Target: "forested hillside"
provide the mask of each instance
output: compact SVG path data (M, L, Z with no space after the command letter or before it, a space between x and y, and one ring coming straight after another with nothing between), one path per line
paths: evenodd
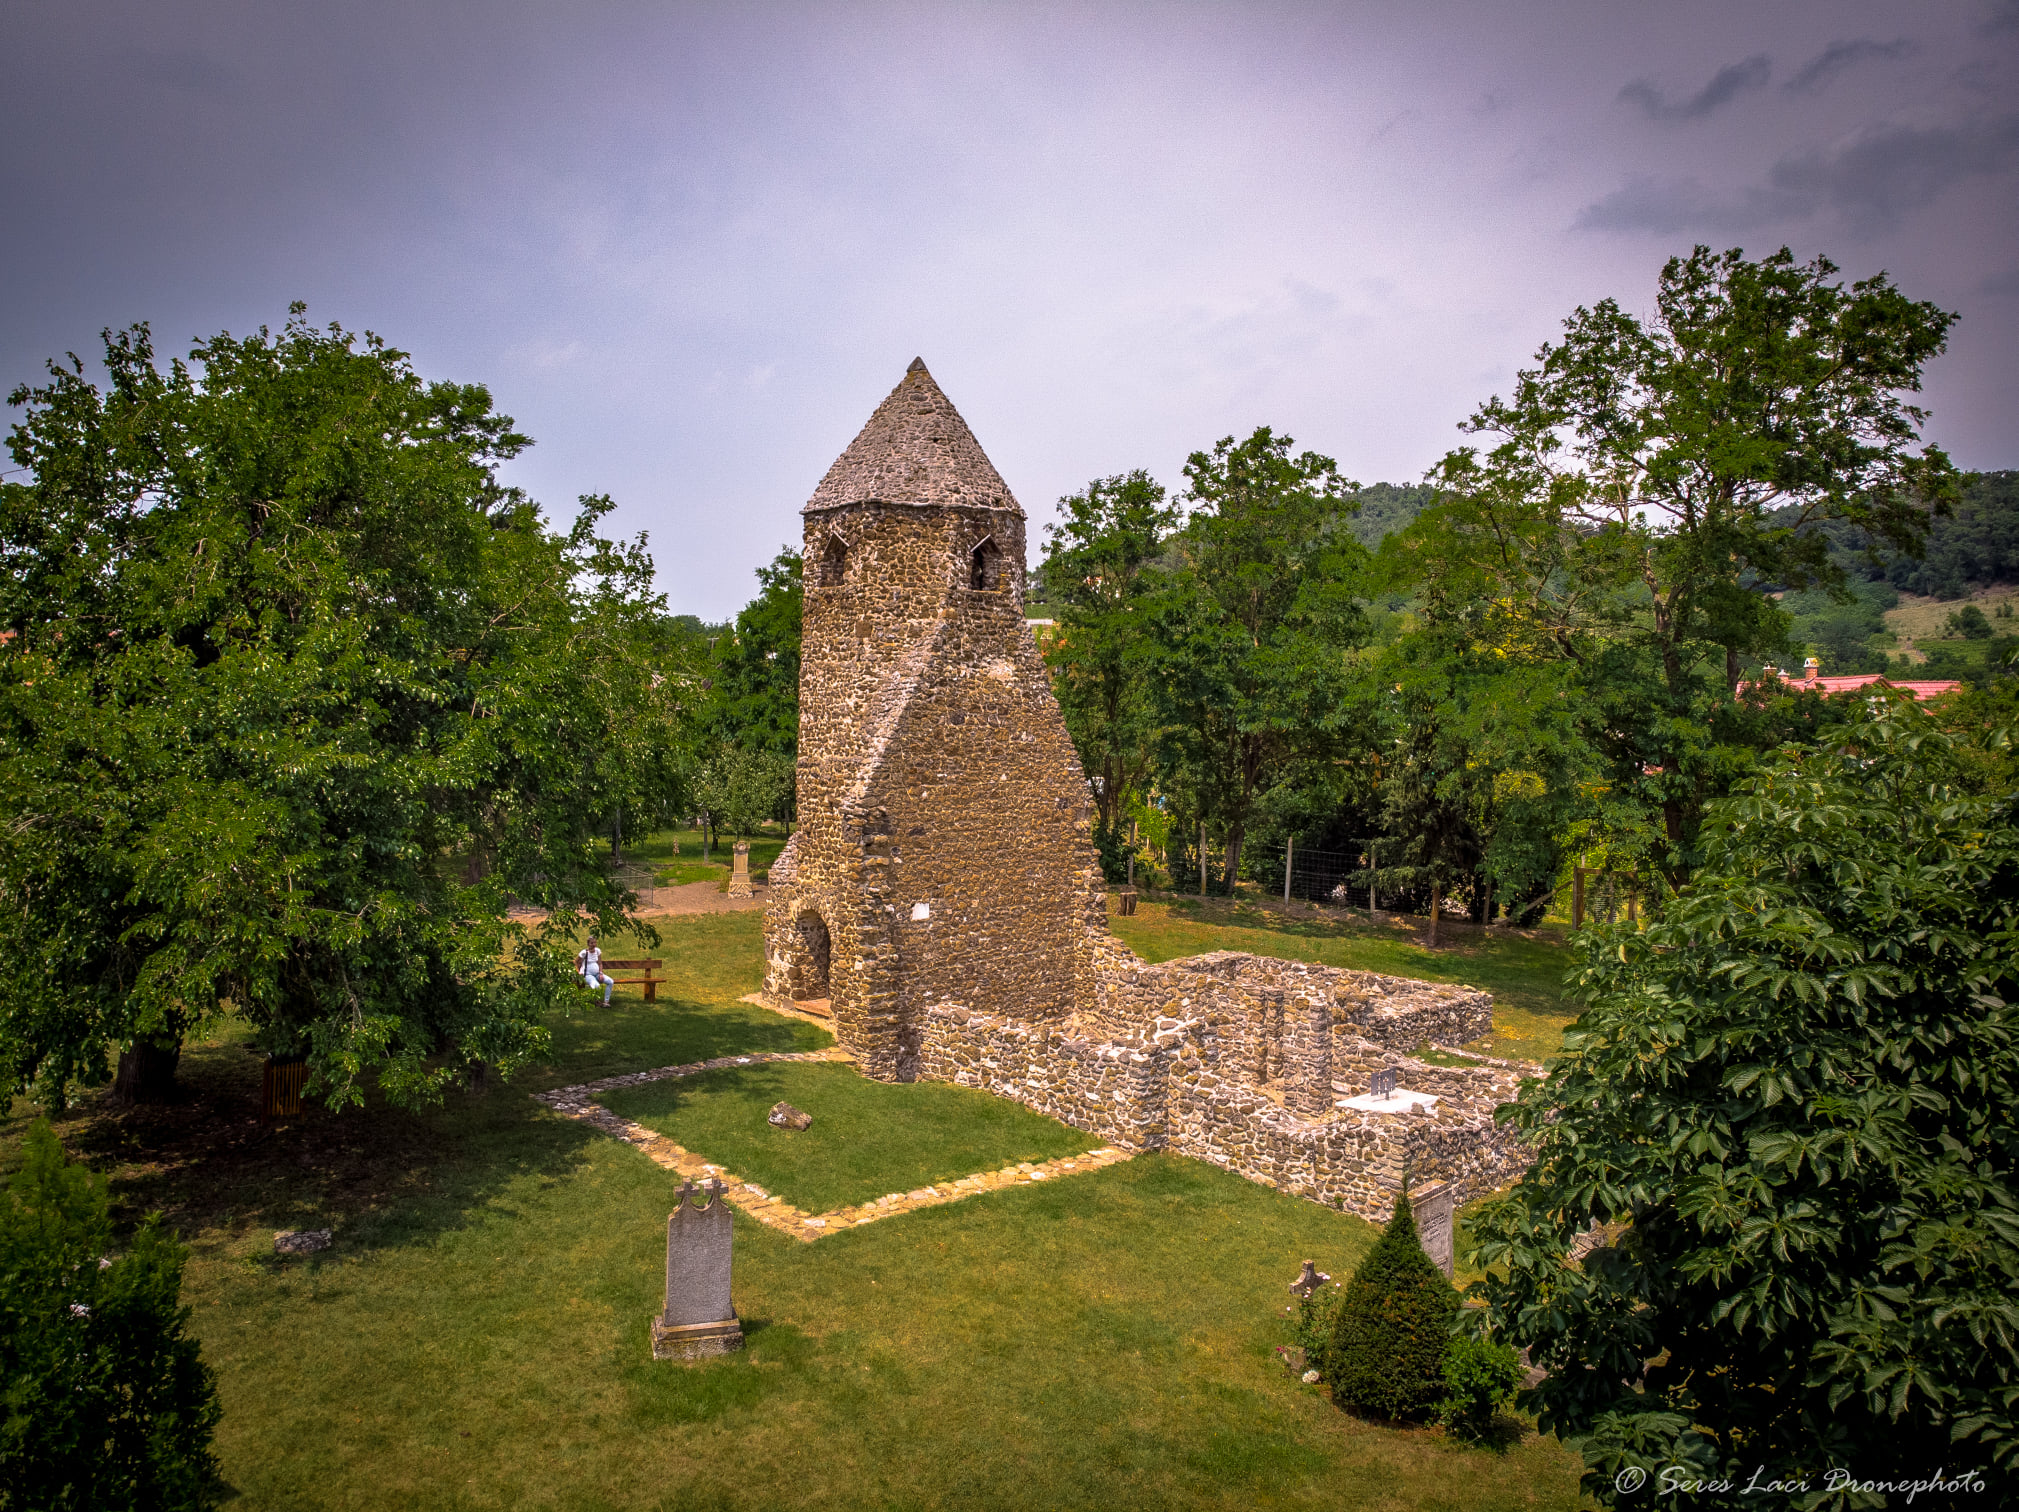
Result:
M1942 599L1954 599L1995 583L2019 582L2019 471L2003 470L1969 475L1952 516L1931 520L1921 559L1895 551L1880 550L1876 564L1868 558L1864 533L1849 525L1835 524L1819 527L1830 540L1833 556L1852 578L1885 583L1902 592Z

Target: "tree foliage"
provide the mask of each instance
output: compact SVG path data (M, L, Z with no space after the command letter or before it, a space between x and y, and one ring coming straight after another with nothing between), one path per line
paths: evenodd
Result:
M799 552L784 547L769 565L757 568L759 592L738 615L729 631L714 638L708 665L710 687L696 723L699 736L710 746L726 743L754 751L796 756L799 722L798 702L803 608L803 571Z
M1587 1005L1548 1074L1506 1111L1533 1142L1537 1159L1516 1189L1474 1221L1492 1327L1550 1373L1528 1397L1546 1429L1588 1438L1589 1489L1609 1501L1612 1467L1686 1462L1743 1477L1755 1464L1843 1466L1862 1480L1897 1478L1970 1456L1992 1464L2009 1495L2019 1466L2019 1198L2013 1102L2019 1095L2019 839L2010 792L1982 792L1986 763L1914 704L1886 699L1815 747L1785 750L1708 813L1704 865L1646 926L1590 929L1576 989ZM1617 1241L1569 1264L1570 1240L1593 1224L1625 1225Z
M225 1012L246 1019L269 1052L309 1052L313 1087L334 1103L358 1100L367 1077L407 1104L434 1099L454 1076L513 1067L544 1048L540 1015L563 998L568 971L558 940L581 907L610 932L627 906L594 839L617 809L651 809L677 780L674 734L682 688L654 665L661 618L643 541L618 545L595 532L610 501L589 497L566 532L548 531L532 501L496 480L495 467L528 444L479 386L424 381L383 341L309 327L298 306L284 331L200 341L186 360L158 366L145 326L105 337L103 391L75 358L10 397L24 411L9 448L33 481L0 488L0 624L15 633L0 656L0 802L14 821L0 833L0 1051L10 1090L36 1083L58 1105L68 1083L101 1079L110 1046L174 1048L192 1026ZM513 895L558 910L543 934L505 918Z
M1243 836L1260 796L1305 761L1327 755L1353 717L1346 652L1366 639L1366 617L1355 591L1356 573L1366 554L1347 528L1351 486L1328 457L1292 452L1293 440L1262 426L1241 442L1230 436L1186 462L1192 513L1174 543L1175 564L1154 602L1152 697L1161 733L1160 757L1172 787L1186 792L1195 814L1215 820L1225 836L1228 878L1238 876Z
M1156 752L1156 732L1147 678L1153 658L1148 619L1149 605L1162 580L1155 565L1180 515L1161 485L1141 470L1091 482L1082 492L1060 499L1061 519L1048 525L1043 579L1056 626L1045 648L1061 710L1094 790L1099 833L1113 835L1126 794L1143 788Z
M1943 349L1953 315L1901 295L1882 274L1844 288L1826 258L1799 265L1785 249L1758 261L1701 247L1663 267L1652 318L1643 322L1609 299L1575 312L1506 399L1489 399L1463 428L1492 442L1450 452L1432 476L1445 498L1389 546L1448 599L1490 606L1480 628L1484 643L1570 659L1582 670L1595 741L1608 754L1617 788L1632 788L1660 819L1671 878L1687 875L1703 805L1749 765L1751 740L1727 720L1744 668L1784 649L1787 617L1759 588L1835 585L1842 576L1816 526L1839 523L1892 550L1918 550L1932 510L1946 510L1957 496L1957 473L1937 446L1915 447L1925 413L1909 401L1926 363Z
M199 1509L217 1506L224 1490L209 1445L220 1416L213 1377L187 1327L190 1311L179 1302L186 1249L152 1217L140 1227L122 1253L115 1250L105 1187L85 1169L69 1162L46 1121L35 1122L23 1143L24 1162L0 1197L0 1509L40 1512L85 1512L89 1509Z

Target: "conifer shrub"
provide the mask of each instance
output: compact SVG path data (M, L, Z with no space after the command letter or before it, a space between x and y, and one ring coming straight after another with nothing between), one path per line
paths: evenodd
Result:
M213 1374L201 1359L179 1294L186 1249L151 1216L115 1255L106 1189L87 1169L69 1162L48 1123L38 1121L26 1137L24 1165L0 1193L0 1511L131 1509L177 1512L216 1507L224 1490L209 1445L219 1417Z
M1356 1270L1340 1298L1332 1346L1327 1356L1328 1380L1335 1401L1387 1419L1421 1420L1434 1414L1446 1393L1445 1361L1459 1300L1456 1290L1422 1249L1406 1193L1398 1195L1390 1223Z

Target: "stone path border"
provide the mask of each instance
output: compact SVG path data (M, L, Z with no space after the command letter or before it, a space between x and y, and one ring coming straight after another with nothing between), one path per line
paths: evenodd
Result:
M1110 1145L1041 1163L1024 1162L817 1214L809 1214L651 1130L623 1118L594 1101L595 1093L732 1067L777 1062L853 1062L854 1056L836 1046L817 1051L718 1057L707 1061L625 1074L534 1094L535 1099L566 1117L583 1122L639 1148L658 1166L688 1178L714 1177L723 1183L727 1200L753 1218L804 1243L900 1214L957 1201L1004 1187L1024 1186L1129 1160L1135 1152Z

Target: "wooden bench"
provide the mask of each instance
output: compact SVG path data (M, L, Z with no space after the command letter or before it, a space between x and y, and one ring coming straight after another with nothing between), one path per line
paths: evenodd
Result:
M644 989L644 999L649 1002L656 1001L656 986L666 979L652 975L655 969L664 965L663 960L655 958L607 960L602 963L604 970L618 986L642 985ZM643 976L626 979L615 977L614 972L621 971L643 971Z

